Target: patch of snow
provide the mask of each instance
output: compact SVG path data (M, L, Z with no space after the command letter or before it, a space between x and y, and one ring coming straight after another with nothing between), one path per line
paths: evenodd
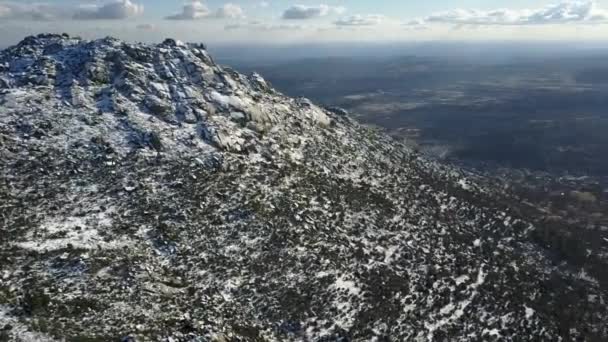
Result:
M384 263L389 264L395 259L398 257L398 253L397 252L399 248L399 246L390 246L389 248L385 249L385 254Z
M235 120L244 120L246 117L244 113L236 111L234 111L230 113L230 117Z
M349 280L345 280L345 276L340 276L342 277L337 278L335 284L334 283L335 288L340 289L344 289L348 290L349 293L353 295L359 295L361 291L361 290L353 281Z
M489 329L484 329L482 334L484 335L487 334L491 336L501 337L501 335L498 329L494 328L495 329L487 330Z
M453 311L455 309L455 305L453 303L449 303L440 310L440 314L444 315L449 313Z
M341 328L347 330L354 324L358 311L353 305L351 297L357 297L361 294L361 290L354 281L349 280L343 275L336 279L335 283L330 286L330 289L337 290L346 290L347 294L346 296L340 293L336 294L332 305L338 310L339 316L335 318L335 324Z
M462 189L466 190L470 190L471 188L471 187L468 183L466 179L460 179L458 182Z
M267 84L265 80L262 76L257 73L254 72L252 75L252 79L253 79L257 82L261 84L266 86Z
M100 234L100 229L106 229L112 226L112 221L106 212L99 212L89 216L81 217L54 218L42 223L39 228L35 236L30 234L27 241L13 243L19 247L25 249L39 251L51 251L66 248L70 245L75 248L90 249L99 248L114 249L123 247L129 243L125 241L107 241Z
M462 301L455 305L451 303L447 305L441 309L440 313L444 313L443 312L445 308L445 313L448 313L457 308L452 314L451 316L442 319L434 323L424 322L425 327L428 331L427 336L427 341L434 341L434 332L438 329L446 325L456 321L461 318L464 314L464 310L469 306L477 295L478 295L477 288L482 285L485 281L486 274L483 269L486 266L483 263L480 267L476 282L468 286L471 291L471 294L468 299Z
M153 88L158 92L162 94L168 93L169 91L169 90L166 84L161 83L157 82L150 82L149 85Z
M2 327L9 326L13 327L8 331L9 336L13 338L11 341L29 342L51 342L58 341L42 333L36 332L31 331L31 328L25 325L16 318L11 316L9 313L9 308L0 304L0 326Z
M579 279L587 281L591 283L597 284L598 282L597 280L588 274L585 270L586 269L581 269L581 271L575 276Z
M457 286L464 283L469 280L469 276L467 275L462 275L454 279L456 283Z
M533 309L526 306L524 306L525 310L525 315L526 319L528 319L532 318L535 312Z
M243 109L247 107L245 103L244 103L242 99L236 96L226 95L221 94L216 91L212 91L210 94L211 99L215 101L220 106L225 108L234 107L238 109Z
M242 279L237 277L238 278L232 278L225 282L224 287L220 292L221 296L227 301L231 301L234 299L233 292L234 292L240 287L242 283Z

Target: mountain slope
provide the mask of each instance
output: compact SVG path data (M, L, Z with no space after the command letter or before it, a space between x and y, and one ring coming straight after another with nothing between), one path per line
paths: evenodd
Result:
M271 88L259 75L244 76L215 64L202 45L167 41L157 45L129 44L111 38L89 42L64 35L38 35L0 53L0 266L0 325L7 325L1 336L11 339L90 341L119 340L129 335L139 340L394 340L435 341L601 339L607 338L605 292L584 270L566 271L529 238L535 228L509 208L511 204L495 189L456 169L427 160L383 134L358 125L342 112L322 109L305 99L289 99Z

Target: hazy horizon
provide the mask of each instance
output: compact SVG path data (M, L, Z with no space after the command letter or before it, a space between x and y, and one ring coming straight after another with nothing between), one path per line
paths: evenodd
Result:
M601 56L608 55L608 41L529 41L524 40L510 41L491 40L483 41L420 41L355 42L345 41L328 42L262 43L233 42L229 43L213 42L209 43L204 40L189 40L193 43L204 43L216 59L222 63L229 63L233 61L237 63L262 63L287 61L301 59L327 58L338 57L367 58L387 58L405 56L452 58L463 59L478 63L500 63L507 62L513 59L565 58L585 56ZM14 41L6 44L0 44L0 49L4 49L19 43L26 35ZM173 36L167 36L152 42L159 43L166 38L178 39ZM88 38L93 39L106 37L106 35Z

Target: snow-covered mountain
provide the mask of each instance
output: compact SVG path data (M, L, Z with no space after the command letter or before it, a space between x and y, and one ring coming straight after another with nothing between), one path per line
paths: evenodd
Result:
M358 125L342 110L321 108L307 100L284 97L256 74L248 77L214 63L203 45L168 40L158 45L132 44L109 38L95 41L49 34L28 38L0 53L0 330L0 340L63 341L284 341L392 341L532 341L607 340L608 318L605 289L584 269L549 254L531 236L535 228L501 189L457 169L431 161L380 132Z

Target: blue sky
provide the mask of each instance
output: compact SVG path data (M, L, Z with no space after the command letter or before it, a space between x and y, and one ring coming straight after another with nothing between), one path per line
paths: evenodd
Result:
M184 40L203 40L211 42L254 42L277 43L343 41L495 40L602 40L608 36L608 0L568 0L546 1L514 0L509 1L487 0L383 0L329 0L323 1L301 0L65 0L0 0L0 45L11 44L26 35L46 31L60 31L92 38L109 35L130 40L155 41L169 36Z

